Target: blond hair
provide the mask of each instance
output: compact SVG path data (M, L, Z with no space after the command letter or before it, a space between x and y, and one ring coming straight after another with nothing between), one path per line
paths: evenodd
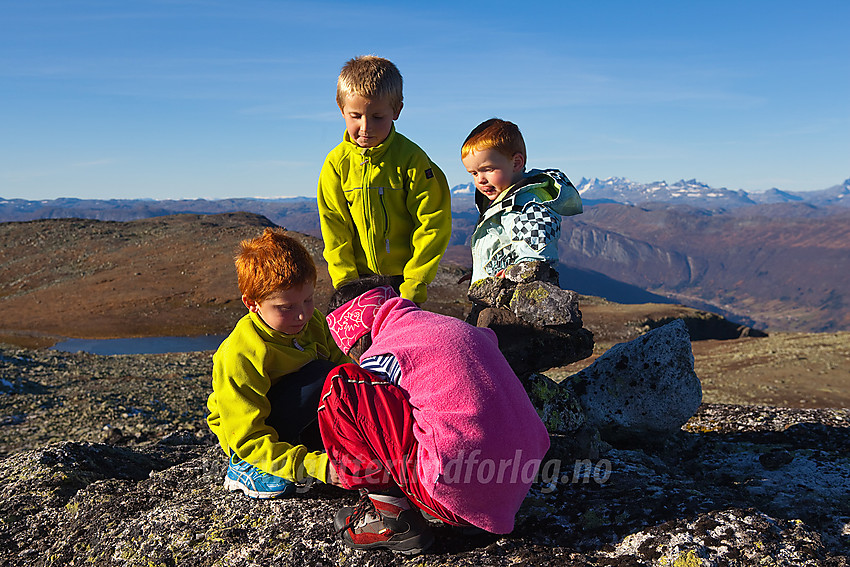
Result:
M342 68L338 80L336 101L341 110L350 96L357 95L370 100L385 98L395 112L400 112L403 100L403 80L398 68L389 60L371 55L362 55L349 60Z

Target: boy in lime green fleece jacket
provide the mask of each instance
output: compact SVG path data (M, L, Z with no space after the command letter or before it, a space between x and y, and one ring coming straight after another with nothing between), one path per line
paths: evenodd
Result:
M427 286L433 279L451 236L451 211L449 187L444 174L417 145L396 131L393 125L403 106L402 77L393 62L374 56L361 56L347 62L338 77L337 102L345 120L346 128L343 141L328 154L320 174L317 197L322 236L325 244L324 256L335 288L368 275L395 276L402 297L421 304L427 299Z
M208 424L230 460L224 484L230 491L241 491L251 498L271 498L288 495L296 491L295 482L303 482L310 477L335 484L336 476L323 449L317 421L318 398L328 372L337 365L352 362L333 341L324 315L314 307L313 295L317 274L313 260L303 245L283 231L267 228L260 237L242 241L236 260L238 282L243 303L249 310L219 347L213 358L213 391L208 400Z

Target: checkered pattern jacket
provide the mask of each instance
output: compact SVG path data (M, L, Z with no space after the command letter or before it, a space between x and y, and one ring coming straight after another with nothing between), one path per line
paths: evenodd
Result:
M554 263L558 261L558 241L560 237L562 217L582 213L581 198L573 185L561 171L553 170L530 170L522 181L507 190L503 199L491 203L483 195L475 194L481 215L471 240L473 263L472 282L494 275L506 267L523 261L542 260Z

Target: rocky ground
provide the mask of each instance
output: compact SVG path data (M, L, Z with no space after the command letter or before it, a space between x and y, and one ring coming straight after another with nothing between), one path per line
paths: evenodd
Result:
M270 502L254 501L224 491L221 482L227 462L205 427L204 402L209 390L210 353L103 356L3 346L0 350L0 494L0 564L9 565L442 565L850 565L850 409L785 409L705 403L678 435L654 444L613 445L592 461L582 462L560 451L557 437L511 535L465 535L444 527L437 528L438 542L420 558L401 558L387 552L364 553L347 550L333 537L331 523L335 510L356 500L351 493L319 485L292 499Z

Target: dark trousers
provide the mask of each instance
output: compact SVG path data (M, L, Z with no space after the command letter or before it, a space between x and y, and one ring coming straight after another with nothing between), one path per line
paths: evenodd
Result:
M318 426L317 411L322 388L329 372L338 365L326 360L315 360L302 367L299 371L286 375L270 389L267 396L271 405L271 412L265 423L271 426L277 431L280 440L295 445L302 444L312 451L325 451Z

